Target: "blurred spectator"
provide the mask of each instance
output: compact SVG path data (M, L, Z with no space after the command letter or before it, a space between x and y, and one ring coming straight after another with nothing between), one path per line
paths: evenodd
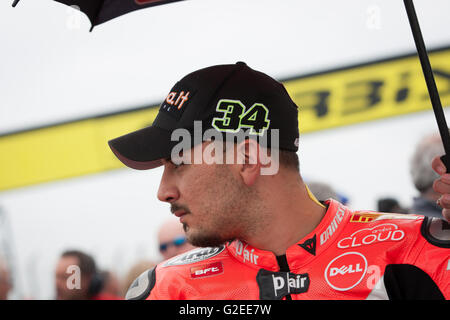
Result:
M124 297L134 280L144 272L147 270L152 268L156 266L156 263L146 260L142 260L131 267L124 279L121 292L122 292L121 296Z
M339 198L337 194L333 188L329 185L325 183L313 181L307 183L308 187L315 197L320 201L324 201L331 198L335 200L339 201Z
M337 193L338 198L339 202L343 204L343 205L347 205L348 207L349 202L349 198L345 195L341 193Z
M12 283L8 269L8 268L5 262L0 259L0 300L7 300L9 291L12 289Z
M186 239L182 224L181 224L177 218L171 217L160 226L158 233L158 238L159 250L164 260L166 260L195 248L195 247L188 243ZM131 268L125 277L122 288L122 296L125 296L129 288L135 279L147 270L156 266L156 263L144 260L139 262Z
M120 296L121 294L121 287L120 282L116 274L110 271L101 271L100 274L103 284L101 292L101 294L115 296Z
M431 166L432 159L436 156L445 154L440 136L436 133L431 135L425 136L417 145L414 153L411 159L410 168L411 177L416 188L419 192L419 196L414 198L412 207L410 210L411 213L442 218L442 210L436 203L440 195L434 191L432 187L434 180L438 179L438 175L433 170Z
M317 199L318 200L323 202L324 201L331 198L338 201L344 205L348 205L348 198L344 195L337 192L329 185L322 182L312 181L307 183L308 187Z
M164 260L166 260L177 255L185 252L195 248L195 247L188 243L186 240L185 234L181 223L175 218L171 218L164 223L160 228L158 234L159 250Z
M100 293L103 287L103 280L100 272L98 272L94 259L89 255L83 252L76 250L72 250L68 251L65 251L61 256L57 264L55 273L56 299L61 300L112 300L119 299L119 297L104 293Z
M402 207L397 199L388 197L386 198L382 198L378 199L377 204L377 211L381 212L392 213L408 213L408 209Z

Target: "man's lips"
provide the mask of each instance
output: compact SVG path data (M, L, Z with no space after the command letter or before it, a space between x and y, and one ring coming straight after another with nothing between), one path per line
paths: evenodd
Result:
M184 210L178 210L172 213L174 214L174 215L179 218L188 213Z
M179 218L188 213L189 213L189 209L183 205L179 205L174 203L172 203L170 209L171 213L175 215L175 216Z

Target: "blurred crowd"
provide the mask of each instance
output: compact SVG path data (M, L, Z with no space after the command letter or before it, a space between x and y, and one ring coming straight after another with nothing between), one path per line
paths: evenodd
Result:
M437 205L437 201L440 195L433 190L433 182L438 178L438 174L434 172L431 166L432 159L437 156L445 154L440 134L434 133L422 138L418 143L411 157L409 167L412 182L418 194L411 200L410 206L406 206L399 201L395 196L380 197L377 201L376 206L376 210L380 212L398 213L407 214L415 214L441 218L442 216L442 209ZM331 186L325 183L312 181L308 183L309 188L319 201L323 201L329 198L337 200L346 205L349 199L334 190Z
M120 278L114 272L99 269L93 257L87 253L75 249L62 252L54 269L54 279L55 299L62 300L119 300L124 298L128 289L136 278L145 271L156 266L157 261L142 260L131 266L125 276ZM412 199L409 207L403 205L394 197L390 196L379 198L377 202L377 211L407 214L417 214L436 217L441 217L441 209L436 203L439 196L432 188L433 183L438 177L431 167L431 161L435 156L444 154L443 146L439 135L436 133L425 137L419 142L411 158L410 169L412 181L417 191L417 196ZM186 240L182 226L177 219L173 218L161 225L157 236L160 251L163 261L194 248ZM344 204L348 204L349 200L346 196L335 191L332 186L322 182L312 181L307 181L308 187L320 202L330 198L337 200ZM14 286L8 267L7 260L0 258L0 300L8 299L8 294Z
M70 249L61 253L54 269L54 299L59 300L122 300L132 283L140 274L149 269L154 267L160 261L141 260L132 265L123 277L119 277L115 272L99 269L94 258L89 254L80 250L74 249ZM159 251L164 261L194 248L186 240L182 226L176 218L171 218L161 225L158 232L158 237ZM13 288L13 282L6 261L0 257L0 300L4 300L8 299L8 294ZM28 297L29 300L34 297Z

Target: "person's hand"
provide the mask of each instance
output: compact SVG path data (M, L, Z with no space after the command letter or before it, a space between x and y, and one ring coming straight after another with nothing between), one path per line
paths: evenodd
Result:
M440 178L434 181L433 186L434 191L442 195L437 201L438 205L443 208L442 212L443 218L450 222L450 173L446 173L446 168L444 164L441 160L439 155L432 160L432 166L433 170L439 174Z

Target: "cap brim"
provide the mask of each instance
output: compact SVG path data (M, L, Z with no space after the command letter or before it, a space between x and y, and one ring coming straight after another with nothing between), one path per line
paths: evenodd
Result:
M141 170L152 169L162 165L161 159L165 159L170 158L171 152L174 142L171 141L171 132L154 126L150 126L114 139L109 141L108 143L111 149L118 159L127 166L131 168Z

